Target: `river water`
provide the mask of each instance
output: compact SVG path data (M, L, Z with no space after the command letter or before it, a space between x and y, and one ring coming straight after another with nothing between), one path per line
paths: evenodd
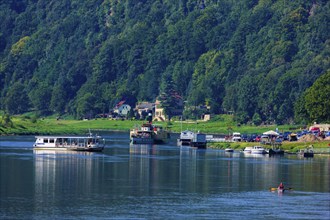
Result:
M129 133L109 132L103 134L107 141L106 149L101 153L73 152L33 151L32 145L36 139L32 136L4 136L0 138L0 219L127 219L294 219L330 219L330 158L326 156L316 156L312 158L300 158L295 155L287 155L280 157L254 156L238 152L230 153L213 149L199 150L188 147L176 147L174 138L168 145L129 145ZM276 187L281 182L292 189L281 194L269 191L269 187Z

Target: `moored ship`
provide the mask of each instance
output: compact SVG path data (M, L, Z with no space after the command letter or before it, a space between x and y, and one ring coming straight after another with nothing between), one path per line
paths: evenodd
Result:
M36 140L33 146L35 151L36 150L60 150L83 151L88 151L99 152L103 150L105 146L105 140L99 136L95 135L95 136L90 135L88 136L36 136Z
M207 144L206 137L206 135L198 132L199 133L195 133L191 131L187 130L186 131L182 131L180 134L180 136L177 141L177 145L180 146L189 146L194 147L201 148L205 149Z
M162 126L158 125L154 125L150 123L145 123L139 128L135 128L130 131L130 139L131 143L136 144L160 144L165 143L168 141L169 135L168 131L163 128Z

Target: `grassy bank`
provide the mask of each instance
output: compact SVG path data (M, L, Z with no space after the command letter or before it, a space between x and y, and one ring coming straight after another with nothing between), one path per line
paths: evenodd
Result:
M74 134L85 133L88 129L95 130L115 130L128 131L136 125L140 125L146 121L130 120L110 120L106 119L88 120L87 121L81 120L66 119L56 120L56 117L52 118L36 119L32 117L22 116L17 116L15 117L11 117L11 124L4 125L4 123L0 124L0 135L6 135L13 134L17 135L28 134ZM179 132L182 130L191 130L211 134L226 134L234 132L249 133L253 133L260 134L268 130L274 130L277 128L281 131L299 129L299 127L289 126L290 125L276 126L252 126L247 125L241 126L237 125L229 115L218 116L216 120L206 122L202 121L174 121L169 123L167 122L154 122L162 125L172 132Z
M145 121L131 120L110 120L106 119L88 120L81 120L65 119L57 120L54 116L53 118L35 119L33 117L21 116L14 117L11 117L11 123L4 125L3 121L0 125L0 135L26 135L49 134L86 134L90 128L92 131L101 130L105 130L128 131L135 126L145 123ZM295 127L289 125L277 126L247 126L249 125L240 126L236 125L230 116L224 115L225 116L218 117L217 120L205 122L203 121L183 121L185 122L175 121L170 123L164 122L154 122L162 125L172 132L178 133L182 130L191 130L211 134L227 134L230 132L253 133L260 134L269 130L275 130L277 127L280 131L299 130L299 126ZM321 151L329 152L329 141L323 141L319 142L284 142L281 147L288 152L296 152L312 144L315 149L321 149ZM223 149L230 147L237 150L243 149L247 146L253 145L253 143L240 142L238 143L210 143L208 147Z
M132 121L120 121L98 120L86 120L88 121L80 120L58 120L49 118L32 121L31 120L18 117L12 119L13 125L11 126L4 126L0 127L0 135L13 135L36 134L82 134L86 133L89 129L94 130L118 130L127 131L134 126L138 122Z
M300 149L304 149L309 146L313 145L315 153L320 153L329 154L330 152L329 141L308 142L303 142L295 141L297 142L292 142L284 141L280 147L282 149L286 152L291 153L295 153L299 151ZM227 143L210 143L209 142L208 147L219 149L231 148L235 150L242 150L246 147L256 145L260 145L260 143L246 142L239 142L231 143L225 142ZM269 145L261 145L265 148L271 148L271 146Z

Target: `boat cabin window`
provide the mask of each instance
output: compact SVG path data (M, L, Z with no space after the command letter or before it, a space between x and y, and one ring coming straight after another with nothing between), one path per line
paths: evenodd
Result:
M49 143L49 139L44 139L44 143Z
M50 138L52 139L49 139L49 143L54 143L54 139Z

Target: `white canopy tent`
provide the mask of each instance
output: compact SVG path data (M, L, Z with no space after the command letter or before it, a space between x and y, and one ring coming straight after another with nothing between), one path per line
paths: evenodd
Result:
M269 131L263 133L263 135L266 135L277 136L280 134L272 130Z

